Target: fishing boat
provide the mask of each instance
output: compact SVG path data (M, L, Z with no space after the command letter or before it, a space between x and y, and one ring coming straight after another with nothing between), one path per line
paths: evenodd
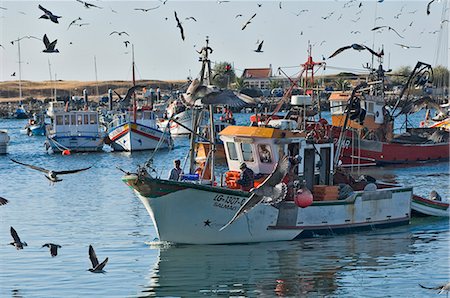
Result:
M104 141L105 133L101 128L99 124L99 116L97 112L93 111L54 111L52 123L46 134L47 139L45 144L47 149L51 149L55 152L63 152L66 150L77 152L102 151Z
M45 123L45 115L43 114L35 114L37 113L33 114L33 118L29 120L26 126L20 132L24 134L26 134L30 136L45 136L47 123Z
M204 126L200 128L200 133L204 136L206 140L200 140L196 142L196 160L206 160L211 149L211 145L209 141L205 141L209 139L209 126ZM218 136L221 131L231 124L221 120L219 121L215 121L214 126L215 124L216 142L215 140L216 151L215 155L217 159L225 160L225 151L223 143Z
M7 154L7 146L9 142L10 138L8 134L7 130L0 130L0 154Z
M449 202L441 201L434 199L428 199L417 195L413 195L412 198L411 208L414 214L441 217L450 217L450 210L449 206L450 206Z
M23 105L19 105L15 112L14 113L14 118L19 119L28 119L29 117L29 116L25 109Z
M159 124L162 128L168 126L170 130L170 134L174 137L178 137L189 136L194 127L193 122L193 117L194 109L186 107L181 101L177 99L171 102L168 106L165 114L162 119L161 118ZM204 126L207 122L207 116L205 115L202 119L202 123Z
M228 126L219 135L224 143L228 169L225 173L216 173L214 158L215 149L214 134L214 118L210 117L210 135L211 149L207 162L210 170L209 181L198 175L192 175L192 166L187 175L182 175L179 181L163 179L157 176L157 171L151 166L151 159L138 169L137 173L127 173L122 179L135 193L148 211L160 240L177 243L196 244L217 244L263 242L288 240L319 234L408 224L410 219L412 188L388 184L360 181L352 186L343 184L341 189L335 182L334 146L332 142L315 143L309 139L304 131L267 127ZM277 163L287 156L291 156L290 170L282 180L286 188L285 196L278 198L267 198L260 203L254 202L254 190L246 191L239 189L237 182L241 164L245 163L255 174L255 186L264 186L277 169ZM201 60L203 64L200 80L209 83L210 73L210 63L208 57L208 50L202 50ZM237 212L249 204L253 207L244 212L242 217L237 218ZM210 115L214 108L209 104ZM218 183L214 177L222 177Z
M413 105L412 100L408 102L408 95L403 101L403 108L398 108L397 104L392 108L387 105L384 96L384 71L381 64L376 72L377 80L373 82L369 82L364 90L358 94L358 99L349 104L350 92L333 92L330 97L331 114L333 129L333 136L337 139L343 130L346 130L341 159L345 165L382 164L397 164L449 160L449 151L450 145L448 135L448 131L442 130L438 127L408 127L408 114L410 109L404 108ZM424 87L414 85L426 70L430 72L431 66L419 61L410 76L401 93L398 102L409 89ZM394 134L394 121L399 115L406 119L403 133ZM352 114L346 123L345 121L348 113ZM427 78L427 82L432 78Z

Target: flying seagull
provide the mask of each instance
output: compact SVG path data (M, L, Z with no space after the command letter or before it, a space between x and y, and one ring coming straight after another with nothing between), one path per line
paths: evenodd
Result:
M237 14L235 17L236 18L244 16L241 14Z
M90 272L97 273L103 273L104 271L103 269L108 261L108 257L101 263L99 263L98 259L92 245L90 245L89 248L89 257L92 264L92 268L88 269Z
M397 45L403 48L403 49L416 48L422 48L419 46L410 46L402 44L395 43L395 45Z
M91 168L91 165L90 167L72 170L58 171L47 170L47 169L32 165L20 162L13 159L10 160L21 165L23 165L35 170L45 173L45 177L50 181L54 183L62 181L62 179L59 179L57 175L71 174L79 172L84 171Z
M432 287L427 287L420 284L418 285L421 287L427 289L439 290L438 294L441 294L445 292L445 291L450 292L450 282L448 283L440 286Z
M69 29L72 25L76 24L77 21L81 21L82 20L81 17L77 17L79 18L75 19L72 21L71 22L68 27L67 30L69 30Z
M125 46L127 47L130 42L127 40L125 41L124 42Z
M61 16L57 16L53 14L52 13L52 12L46 9L39 4L38 7L40 9L45 13L39 18L47 19L51 19L50 20L55 23L59 23L58 20L58 18L61 18Z
M112 32L108 35L117 34L120 36L123 34L124 34L128 36L130 35L126 32L125 31L117 32L119 31L114 31Z
M181 37L183 41L185 40L184 31L184 30L178 17L176 11L174 11L175 18L177 23L177 26L175 27L178 27L180 31Z
M76 1L81 3L83 4L85 8L92 8L90 7L100 8L101 10L102 7L97 6L93 4L91 4L87 2L79 0L76 0Z
M45 243L47 244L42 245L42 249L44 247L48 247L50 249L50 253L52 257L53 257L57 256L57 252L58 248L61 248L61 246L57 244L49 243Z
M445 112L442 108L439 103L434 101L430 96L425 96L415 100L409 101L403 106L400 112L402 114L412 114L417 112L424 108L433 109L440 112L445 113Z
M14 241L9 244L15 246L17 250L23 249L24 246L27 246L27 244L26 242L22 242L19 237L15 229L11 226L10 228L10 232L13 239L13 240Z
M256 16L256 13L248 20L247 21L243 26L241 29L242 30L244 30L247 26L248 25L250 24L252 19Z
M432 1L428 2L427 7L427 12L426 10L428 16L429 15L430 15L431 12L430 9L431 4L436 0L430 0Z
M10 202L6 199L2 197L0 197L0 206L3 205L9 204L7 203Z
M221 231L230 225L242 215L250 211L254 207L262 201L273 202L285 196L287 189L286 185L282 183L282 180L289 170L290 165L288 156L284 156L284 157L280 159L272 173L259 185L255 188L250 190L251 195L243 205L239 209L230 221L222 227L219 231Z
M334 57L340 53L348 49L352 49L360 51L365 50L367 50L374 55L378 57L380 57L384 54L381 52L382 53L378 53L366 46L361 44L353 44L351 45L342 47L338 49L330 56L327 58L329 59Z
M399 34L395 29L389 26L378 26L373 28L372 27L371 31L374 31L385 28L388 28L388 30L391 30L395 32L400 38L405 38Z
M154 10L160 7L160 5L158 5L158 6L150 8L134 8L134 10L139 10L145 12L147 12L151 10Z
M185 20L187 20L191 19L196 22L198 21L193 17L192 16L190 17L186 17Z
M12 76L16 76L16 72L14 72L10 75Z
M45 46L45 50L43 50L43 52L48 53L59 53L59 50L54 48L56 47L57 39L50 43L48 38L46 34L44 34L43 39L44 44Z
M259 44L256 50L253 51L260 53L263 52L262 49L262 45L263 47L264 40L262 40Z

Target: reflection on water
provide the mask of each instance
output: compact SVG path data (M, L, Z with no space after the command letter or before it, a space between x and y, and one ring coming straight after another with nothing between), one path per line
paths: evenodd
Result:
M379 291L378 287L383 285L392 291L401 294L404 289L396 289L396 285L376 278L380 275L394 274L394 279L403 277L401 272L413 271L418 266L411 260L420 260L422 255L428 255L431 242L436 241L436 248L445 246L445 240L449 235L447 226L431 233L414 232L407 228L373 231L369 233L345 235L338 237L321 237L296 241L242 245L173 246L168 248L161 249L155 267L151 270L149 284L142 293L141 297L150 296L162 297L167 296L185 297L198 295L253 296L306 296L315 297L320 296L355 295L360 296L361 292L352 288L367 287L369 292L376 296ZM411 276L411 284L415 283L413 279L422 280L417 276ZM446 256L445 248L439 255ZM449 273L448 268L443 274Z

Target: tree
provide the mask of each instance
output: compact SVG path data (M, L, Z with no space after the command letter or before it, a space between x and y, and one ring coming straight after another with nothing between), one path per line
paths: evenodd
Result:
M281 87L281 84L279 80L270 80L269 86L271 90L277 88Z
M336 90L339 90L346 91L346 90L351 88L351 83L350 85L349 81L344 78L337 78L334 82L334 83Z
M433 85L437 87L448 87L449 85L449 70L445 67L441 65L439 65L433 68L433 77L434 75L433 81Z
M407 81L409 76L412 71L412 70L411 66L401 66L401 67L393 72L391 76L391 81L393 85L404 85Z
M229 87L230 83L234 82L236 77L235 72L230 62L220 62L215 64L212 71L212 83L222 88L224 88Z
M239 91L247 87L248 84L246 83L244 78L242 77L236 77L233 86L234 84L234 89L238 90Z

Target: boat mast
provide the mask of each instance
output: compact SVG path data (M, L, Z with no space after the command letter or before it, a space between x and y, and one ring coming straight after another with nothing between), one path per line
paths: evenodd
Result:
M94 64L95 72L96 88L96 93L98 99L99 96L98 80L97 73L96 57L94 54Z
M21 57L20 46L20 42L21 38L18 38L17 41L18 49L18 53L19 75L19 94L20 104L22 104L22 92L21 75Z
M133 88L135 85L135 71L134 48L134 44L132 44L132 74ZM134 92L133 95L133 122L136 123L136 115L137 111L136 96Z

